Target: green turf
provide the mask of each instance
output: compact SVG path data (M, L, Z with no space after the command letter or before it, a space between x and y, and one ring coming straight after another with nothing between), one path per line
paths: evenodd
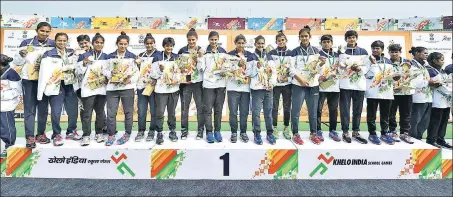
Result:
M24 137L25 133L24 130L24 126L23 122L16 122L17 133L17 137ZM306 122L300 122L299 127L299 131L309 131L309 124ZM447 128L446 139L452 139L452 123L449 123ZM221 129L224 132L230 132L230 127L228 122L222 122ZM197 126L196 122L189 122L189 131L197 131ZM119 131L124 130L124 122L117 122L117 127ZM361 123L360 128L361 131L367 131L367 127L366 123ZM67 122L61 122L61 127L64 131L67 127ZM133 125L133 131L138 130L138 125L135 121ZM180 130L180 123L181 122L177 121L176 131ZM329 130L327 126L322 124L322 130L324 131ZM81 132L82 129L81 122L78 122L78 130ZM252 130L251 122L248 122L248 131ZM265 131L265 123L261 122L262 131ZM47 123L47 129L48 131L52 129L51 124ZM283 128L283 124L279 122L278 128L282 130ZM341 130L341 125L339 122L337 125L337 130ZM166 122L164 122L164 130L168 129ZM380 131L380 126L378 123L376 131ZM147 122L147 129L149 126L149 122ZM92 128L94 131L94 122ZM426 131L424 136L426 138ZM352 128L352 126L349 127Z

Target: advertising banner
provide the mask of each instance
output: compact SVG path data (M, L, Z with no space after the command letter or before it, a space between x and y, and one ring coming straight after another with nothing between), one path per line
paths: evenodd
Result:
M405 31L414 31L435 30L439 30L443 28L441 24L443 18L439 17L428 18L424 18L420 17L422 18L414 18L398 19L398 30Z
M166 29L167 27L167 18L163 17L132 17L134 18L129 18L131 27L133 29Z
M321 25L322 19L320 18L287 18L285 24L286 30L299 30L305 26L308 25L311 29L312 30L321 30Z
M91 27L91 18L85 17L51 17L51 25L53 28L70 29L90 29Z
M326 19L325 24L324 30L341 31L353 30L357 30L358 26L358 19Z
M444 66L448 65L452 63L452 43L453 45L452 38L452 33L450 32L412 32L412 46L422 46L427 48L429 53L434 52L439 52L443 54L444 56L444 62L445 60Z
M245 25L245 18L208 18L208 29L219 30L244 30L246 26Z
M95 17L93 18L92 19L92 29L130 29L128 20L126 18L122 17L117 18L109 17Z
M453 29L453 16L443 16L442 18L443 22L442 21L443 25L443 29Z
M362 21L360 27L362 31L376 31L378 23L378 19L362 19Z
M283 30L283 18L247 18L247 29L252 30Z
M41 22L48 22L47 17L46 17L42 15L19 15L9 14L5 14L3 15L2 16L2 22L1 27L4 28L26 28L35 29L38 23Z

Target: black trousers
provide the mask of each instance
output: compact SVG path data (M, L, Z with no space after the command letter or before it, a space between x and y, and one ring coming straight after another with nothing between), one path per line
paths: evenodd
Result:
M431 113L430 120L428 128L427 138L426 142L428 143L441 142L445 142L445 137L448 123L448 119L450 114L450 108L431 108Z
M341 89L340 92L340 106L341 128L343 132L348 132L349 130L350 117L351 99L352 101L352 112L353 110L352 117L352 131L360 131L360 125L361 117L363 106L365 91L364 91Z
M226 92L226 88L203 88L203 92L204 114L205 114L204 121L206 129L206 132L212 132L213 130L212 114L214 110L214 131L220 131L221 129L221 125L222 113L225 100Z
M367 99L367 120L368 130L371 136L372 135L376 135L376 122L375 124L377 109L379 105L380 115L381 134L384 134L388 132L389 126L389 117L392 100L382 99Z
M180 84L181 109L181 131L188 131L189 108L193 96L195 102L197 113L198 132L199 131L203 131L204 129L204 117L203 104L204 106L203 99L203 91L202 82L197 82L199 83L185 84Z
M289 85L281 86L275 86L273 89L273 107L272 112L273 126L277 126L278 118L278 112L279 106L280 96L282 96L283 102L283 109L284 115L283 113L284 121L284 126L289 126L290 117L291 113L291 90L292 84L287 84Z
M82 111L82 124L83 136L90 136L91 132L91 128L92 116L93 110L94 110L96 114L95 125L95 133L98 134L102 134L103 132L102 128L103 129L105 125L105 118L106 118L104 109L106 102L106 96L104 95L96 95L88 97L82 98L81 98L84 108L85 109L80 111Z
M327 99L327 103L329 112L329 131L336 131L337 125L338 108L340 96L340 92L322 92L318 93L320 94L317 113L317 130L320 131L321 129L321 119L323 106L326 99Z
M157 105L156 112L157 116L156 128L157 132L162 132L163 130L163 126L165 107L167 110L167 123L170 131L174 131L176 128L176 120L175 111L178 100L179 95L179 91L178 91L174 93L156 93L156 107Z
M396 115L397 110L399 110L399 118L400 132L401 134L405 133L409 134L411 120L412 104L412 95L395 95L391 107L389 121L389 128L391 132L396 131L397 126Z

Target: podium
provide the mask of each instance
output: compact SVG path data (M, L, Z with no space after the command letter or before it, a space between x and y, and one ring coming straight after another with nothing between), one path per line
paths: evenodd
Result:
M208 144L205 139L199 140L195 139L196 132L190 132L187 139L171 142L168 136L168 132L164 132L164 144L158 145L153 142L133 142L137 132L133 132L129 142L123 145L106 146L102 143L96 143L93 139L89 146L80 147L80 142L65 139L63 147L55 147L51 144L37 144L37 148L32 150L25 148L25 140L18 140L16 145L8 149L8 157L0 160L1 177L65 178L106 179L179 179L196 180L200 179L219 180L257 180L262 179L269 180L292 179L439 179L452 177L452 161L451 150L441 150L418 140L413 144L399 142L394 145L380 144L382 145L367 144L336 142L328 138L325 132L325 141L320 145L313 144L308 138L308 132L300 132L305 145L297 145L281 136L275 145L268 144L264 130L262 133L263 145L255 145L252 132L248 132L250 140L247 144L238 139L237 143L230 143L230 132L222 132L223 142ZM118 132L117 139L124 133ZM368 137L367 133L363 133L362 137ZM50 138L51 132L47 133Z

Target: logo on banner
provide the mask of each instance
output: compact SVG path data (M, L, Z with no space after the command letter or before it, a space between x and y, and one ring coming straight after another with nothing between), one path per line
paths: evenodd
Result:
M145 43L144 42L145 35L141 34L139 36L139 43L141 44Z
M334 159L334 157L329 155L331 154L328 152L326 154L327 156L331 156L327 159L324 155L325 154L321 154L318 156L318 160L322 160L320 164L310 173L310 177L313 177L318 171L322 171L320 173L322 176L328 169L326 165L324 164L330 164ZM324 163L322 162L323 160L324 162Z
M10 32L12 33L8 35L9 40L10 39L13 39L14 38L14 34L16 33L12 32Z
M379 165L392 165L392 161L369 161L366 159L335 159L332 155L331 157L329 152L326 152L326 154L321 154L318 156L318 160L322 160L318 166L310 173L310 177L312 177L319 172L320 176L321 175L325 174L328 169L327 165L331 164L331 162L333 166L349 166L353 165L354 166Z
M25 30L22 32L23 34L22 36L24 40L25 39L28 37L27 33L29 32Z
M131 170L123 160L126 160L127 158L127 157L123 152L119 157L115 157L115 155L118 156L119 154L119 152L117 151L114 153L116 154L111 156L112 161L116 163L116 164L121 163L117 166L117 170L123 175L124 175L126 170L132 177L135 177L135 173Z
M449 37L446 35L445 34L442 40L443 41L451 41L452 37Z
M434 34L432 33L429 34L430 38L430 41L434 41Z

